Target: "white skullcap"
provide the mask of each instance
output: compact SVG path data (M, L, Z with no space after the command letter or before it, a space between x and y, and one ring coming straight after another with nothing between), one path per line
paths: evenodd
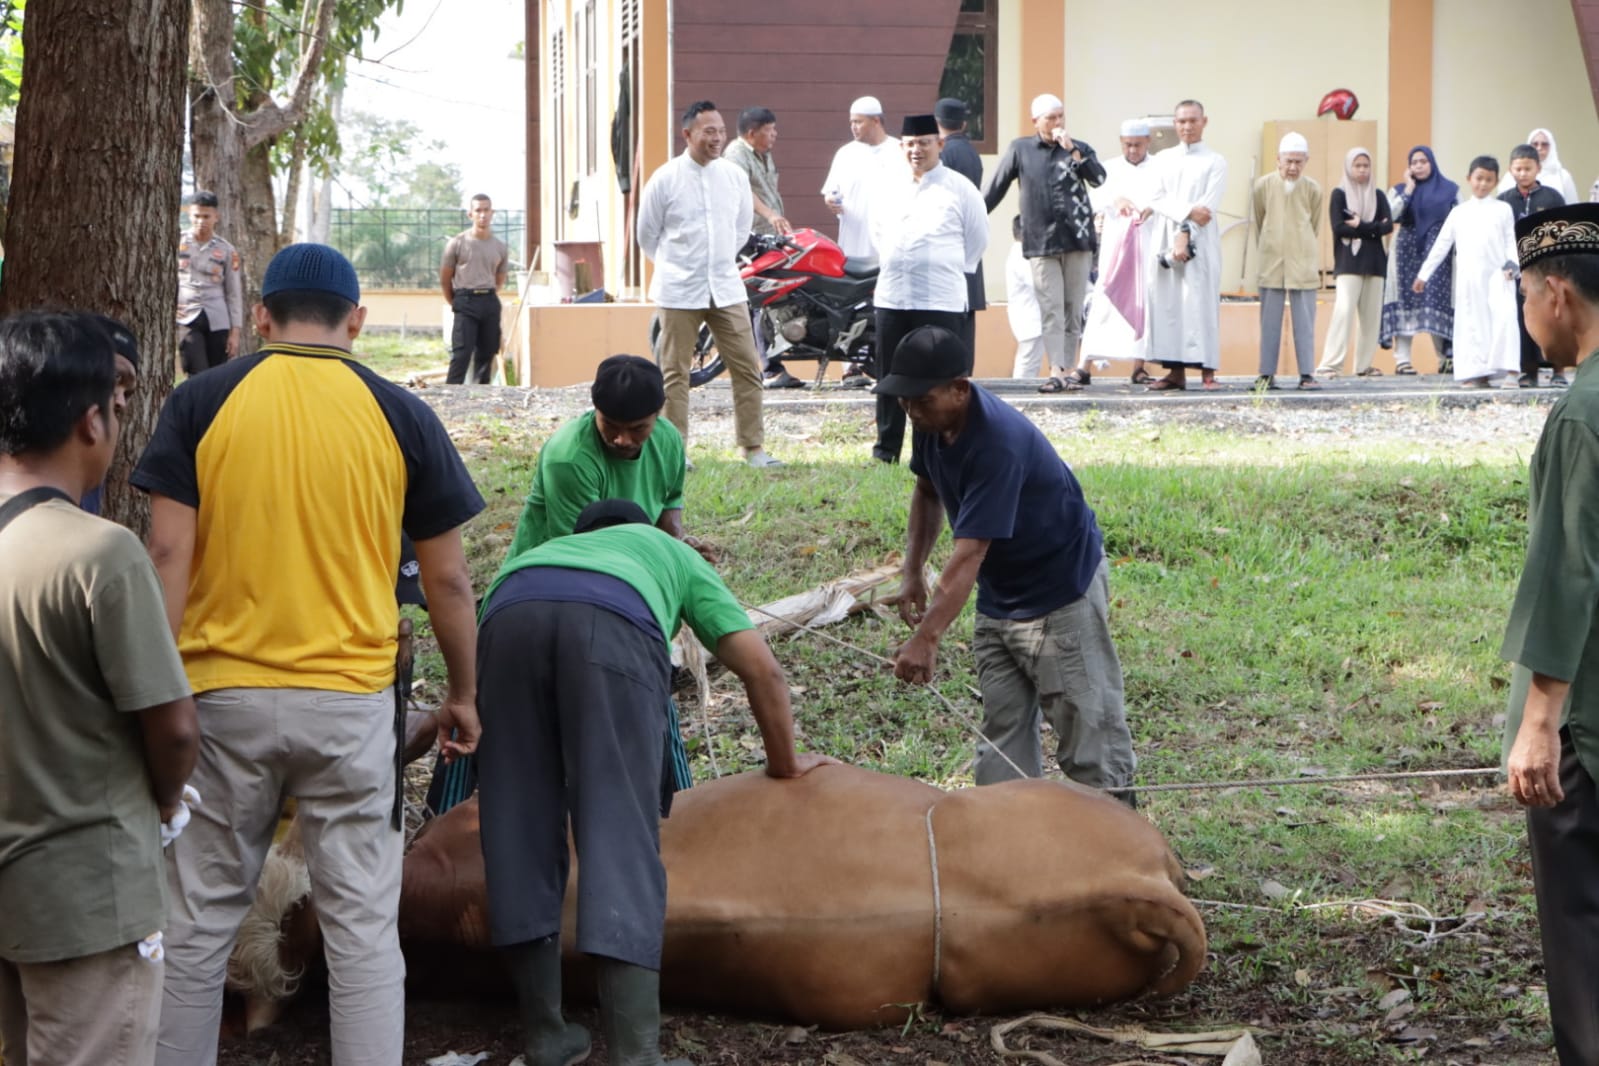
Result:
M878 98L871 96L863 96L853 101L849 109L849 114L857 114L881 117L883 113L883 108Z
M1296 153L1309 154L1308 140L1301 134L1297 132L1289 132L1281 138L1278 149L1278 155Z
M1035 120L1056 109L1063 109L1063 101L1053 94L1046 93L1036 96L1031 102L1031 117Z
M1129 138L1134 137L1145 137L1150 136L1151 130L1147 121L1139 119L1130 119L1122 122L1120 128L1120 136Z

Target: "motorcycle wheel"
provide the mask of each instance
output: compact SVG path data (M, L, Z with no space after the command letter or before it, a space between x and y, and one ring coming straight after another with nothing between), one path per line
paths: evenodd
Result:
M714 379L722 373L724 365L714 340L707 326L701 325L690 367L689 383L691 388L696 388ZM658 314L652 316L649 333L649 346L654 360L660 365L659 341L662 328Z

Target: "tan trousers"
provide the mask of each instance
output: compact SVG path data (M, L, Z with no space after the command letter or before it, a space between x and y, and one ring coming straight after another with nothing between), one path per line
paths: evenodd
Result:
M0 1052L7 1066L147 1066L154 1062L164 965L142 957L134 943L94 955L47 963L13 963L0 959Z
M1087 250L1052 256L1027 258L1032 273L1042 316L1043 339L1053 375L1061 376L1077 365L1094 254Z
M1335 302L1318 371L1340 372L1343 368L1351 332L1351 320L1358 315L1359 325L1355 354L1355 373L1363 374L1370 369L1378 344L1383 297L1384 277L1341 274L1335 278Z
M762 372L753 337L748 305L742 302L724 307L705 309L682 309L660 308L661 333L659 341L665 388L665 416L688 442L689 373L701 323L707 324L729 374L734 404L736 444L747 451L761 449L764 442Z
M162 1066L212 1066L216 1061L225 969L239 926L253 900L260 873L285 797L294 796L328 968L333 1066L400 1066L403 1052L405 967L396 930L403 836L389 824L394 784L393 692L354 694L302 689L222 689L198 696L202 748L191 782L204 799L183 835L167 850L172 912L166 932L167 964L158 1061Z

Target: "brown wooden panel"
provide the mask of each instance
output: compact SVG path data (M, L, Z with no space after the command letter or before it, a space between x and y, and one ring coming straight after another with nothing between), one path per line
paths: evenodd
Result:
M1599 3L1572 0L1573 7L1590 82L1591 93L1594 99L1596 111L1599 111Z
M766 106L779 116L779 139L776 151L787 215L795 225L808 225L836 235L836 222L817 193L835 150L849 139L847 106L861 95L875 95L882 101L890 134L896 134L904 114L930 112L935 101L961 0L807 0L802 4L779 3L774 0L673 0L673 105L679 112L694 99L715 100L729 126L736 127L737 112L748 106Z

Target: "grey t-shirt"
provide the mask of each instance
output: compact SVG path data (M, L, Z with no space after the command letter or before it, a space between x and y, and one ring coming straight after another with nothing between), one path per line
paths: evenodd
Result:
M0 958L21 964L81 958L139 940L165 926L166 900L158 815L145 763L139 721L133 712L182 698L191 691L168 625L160 582L145 548L129 530L57 500L22 513L0 535L0 916Z
M445 250L441 267L454 267L452 285L455 290L498 289L497 276L508 267L508 245L494 236L484 239L473 238L469 229L450 239Z

